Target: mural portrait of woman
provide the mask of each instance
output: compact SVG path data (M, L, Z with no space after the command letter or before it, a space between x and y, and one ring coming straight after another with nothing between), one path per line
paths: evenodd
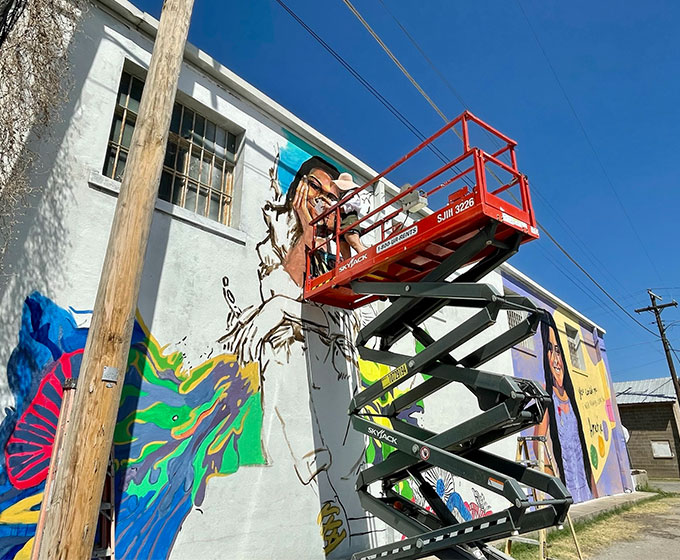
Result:
M540 328L543 347L543 369L545 380L545 388L551 400L543 420L535 429L535 435L547 435L557 470L556 475L560 476L570 492L575 502L582 502L592 499L596 491L584 436L582 423L573 383L571 379L554 319L549 313L545 313L540 324Z

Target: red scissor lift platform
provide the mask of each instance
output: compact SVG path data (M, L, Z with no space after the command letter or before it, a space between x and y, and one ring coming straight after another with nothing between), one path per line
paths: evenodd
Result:
M516 142L466 111L385 170L345 196L312 222L317 227L335 213L335 231L325 239L316 237L315 245L307 251L307 265L304 294L306 300L352 309L375 301L380 296L356 294L350 286L350 282L417 282L482 230L492 225L491 235L484 248L469 257L466 264L483 261L491 256L495 250L510 242L517 245L539 237L530 197L527 178L518 170L515 151ZM442 159L443 152L439 146L451 137L456 132L458 146L463 145L461 154L445 163L369 212L352 225L340 230L341 205L377 185L381 179L412 172L416 158L435 153ZM343 261L339 253L339 241L346 230L361 227L364 245L369 233L378 238L366 250ZM418 192L427 196L429 210L410 215L401 203ZM313 263L321 251L335 253L334 268L314 277ZM470 143L473 136L495 143L492 153Z
M353 554L352 560L413 560L434 556L455 560L508 560L491 542L564 523L572 499L560 479L490 452L488 445L529 429L543 420L552 399L538 382L483 369L485 364L534 334L544 314L528 297L502 293L480 280L516 252L521 244L538 236L526 178L516 167L515 142L466 112L391 166L353 191L313 220L318 233L307 253L306 300L354 309L383 297L391 303L360 329L354 344L361 358L391 368L382 378L353 395L349 407L351 426L364 436L388 443L394 450L380 461L366 464L358 474L355 490L364 509L401 533L404 539ZM506 499L508 506L485 517L460 520L423 475L433 467ZM477 398L478 410L469 409L472 416L440 432L428 428L429 415L414 424L403 412L453 383L465 385ZM395 183L422 177L351 224L341 225L341 206L389 175ZM425 323L443 307L466 309L469 313L448 325L451 329L436 339L428 330ZM361 226L365 251L341 260L339 248L343 233ZM504 313L512 310L522 315L522 320L504 330L488 331ZM443 162L423 178L420 158L434 154ZM413 502L396 491L405 480L422 498ZM414 355L401 353L414 345L396 346L406 336L423 346ZM447 409L437 417L437 426L446 425ZM460 156L449 158L443 154L454 151Z

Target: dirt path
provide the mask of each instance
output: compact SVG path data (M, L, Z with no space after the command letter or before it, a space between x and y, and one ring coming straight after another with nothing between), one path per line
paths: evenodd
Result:
M588 556L589 560L651 560L680 559L680 497L672 497L643 505L640 509L635 508L597 526L592 528L605 539L615 537L617 541L596 553L592 553Z

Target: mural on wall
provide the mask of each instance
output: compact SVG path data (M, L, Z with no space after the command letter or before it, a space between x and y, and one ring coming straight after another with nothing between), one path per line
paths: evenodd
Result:
M376 315L372 305L353 312L301 301L305 243L309 241L311 219L322 207L317 199L339 196L331 181L346 171L291 134L287 143L281 147L270 171L270 196L261 210L266 235L257 245L259 283L240 294L226 275L215 289L222 290L227 309L225 330L215 335L215 347L193 368L183 354L160 343L137 317L114 437L116 504L116 554L121 558L168 558L188 514L204 502L211 478L237 473L241 466L281 464L295 474L301 485L318 497L319 546L329 558L347 558L350 552L367 548L383 529L362 509L353 485L363 464L380 462L392 449L354 434L348 436L347 404L354 393L384 375L386 366L359 360L353 343L360 327ZM30 554L62 398L64 379L77 376L88 330L75 321L89 314L64 309L36 292L25 300L18 344L8 362L8 384L16 402L0 425L0 558L27 559ZM459 519L468 519L491 512L482 494L465 490L450 474L431 470L426 477ZM423 499L407 480L400 491L410 500ZM414 423L423 409L421 402L401 415ZM311 416L311 438L298 437L302 427L308 431ZM301 387L309 390L308 402L301 402ZM375 402L376 412L389 402ZM371 193L365 193L364 205L370 202ZM264 439L263 425L271 427Z
M422 472L424 480L435 489L436 493L459 521L467 521L492 514L492 510L487 502L482 490L469 484L438 467L433 467ZM395 387L384 395L375 399L365 408L367 413L376 415L374 421L389 428L393 426L386 416L381 416L391 403L411 387ZM359 359L360 382L363 388L370 386L388 373L392 367ZM431 507L420 492L417 481L408 477L393 488L406 499L416 503L420 506L429 511ZM392 446L376 438L369 438L365 454L366 464L380 463L394 450ZM425 412L425 403L421 400L400 412L398 418L407 422L419 425L419 420ZM420 374L409 381L410 386L428 378L427 374ZM415 351L420 353L425 347L416 340ZM469 501L464 500L463 495L470 495Z
M257 364L238 365L233 355L220 354L189 370L184 369L182 353L165 351L139 318L135 323L129 362L114 439L116 506L117 511L116 552L120 558L167 558L184 520L193 507L202 505L209 478L235 473L240 465L264 464L260 437L262 417ZM15 399L15 407L7 410L0 430L0 559L29 559L60 408L64 380L77 375L88 330L78 327L72 314L35 292L25 300L18 343L8 362L8 382Z
M618 410L612 397L611 382L602 341L595 330L590 331L558 310L548 310L541 320L539 330L527 344L520 344L512 350L515 375L540 381L551 397L549 408L542 422L533 429L532 434L547 436L549 449L558 475L562 478L577 503L600 496L609 495L631 490L630 470ZM533 297L519 286L510 284L512 291ZM536 303L545 308L545 303Z
M367 547L368 519L359 503L353 486L363 460L364 442L346 436L347 405L356 387L358 357L353 343L362 322L362 315L372 311L351 312L331 307L302 302L302 288L305 266L305 245L310 243L312 232L310 220L339 196L339 189L331 182L340 176L338 166L304 142L288 134L288 142L280 148L270 171L270 195L262 210L266 234L256 247L258 257L259 301L242 307L227 276L223 281L223 293L228 306L226 331L218 340L223 351L235 354L240 363L257 363L262 379L262 397L265 425L273 425L287 445L289 457L274 457L271 446L264 445L268 462L290 461L301 484L312 487L319 497L318 525L326 555L346 557L349 551ZM290 403L300 403L300 387L309 387L309 406L313 423L313 447L294 435L291 426L297 419L287 411Z

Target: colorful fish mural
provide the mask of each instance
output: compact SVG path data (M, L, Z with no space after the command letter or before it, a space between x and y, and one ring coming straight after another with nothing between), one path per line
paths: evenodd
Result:
M193 508L202 504L210 477L232 475L240 466L266 464L261 444L262 409L260 397L260 377L257 363L239 365L233 355L221 354L210 358L197 367L185 369L181 353L168 351L157 342L139 317L135 323L129 360L114 437L116 530L116 554L123 559L167 558L184 520ZM18 344L8 362L8 383L16 405L8 409L0 428L0 550L0 559L29 559L62 398L64 380L77 375L88 330L78 327L72 314L38 293L33 293L25 301Z

